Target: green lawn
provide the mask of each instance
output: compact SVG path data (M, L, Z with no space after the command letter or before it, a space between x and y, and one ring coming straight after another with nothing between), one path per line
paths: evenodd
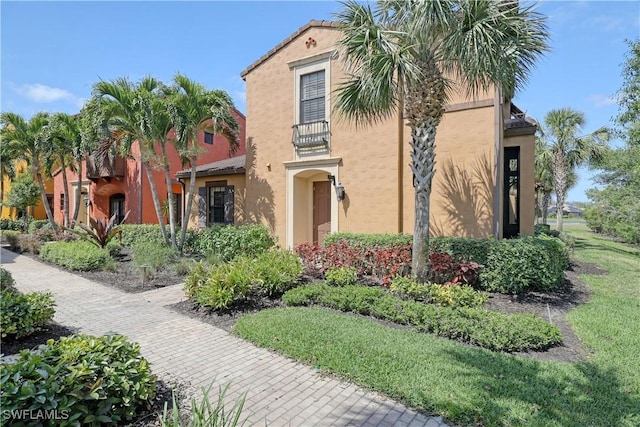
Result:
M377 390L427 413L437 414L461 425L590 426L639 426L640 419L640 251L591 235L580 225L566 228L577 237L575 257L583 261L595 263L610 272L605 276L582 276L593 293L590 302L573 311L569 319L579 336L593 353L588 361L575 364L544 362L473 348L410 330L389 327L368 319L319 308L291 308L268 310L242 317L234 330L247 339L305 362L324 371L335 373L363 386Z

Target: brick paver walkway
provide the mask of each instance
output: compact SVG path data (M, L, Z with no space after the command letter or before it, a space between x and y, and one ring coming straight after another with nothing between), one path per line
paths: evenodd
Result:
M439 427L446 425L440 417L429 417L415 412L396 402L348 383L320 375L311 368L270 351L255 346L223 330L179 314L163 306L185 299L180 285L138 294L128 294L2 249L0 255L3 266L13 275L18 289L24 292L49 291L53 293L57 306L54 321L68 327L77 328L78 332L96 335L111 333L123 334L140 344L143 355L150 361L153 371L161 378L179 381L190 384L190 393L196 393L216 379L215 392L219 384L231 383L228 397L231 402L246 392L246 400L242 416L249 424L277 426L417 426Z

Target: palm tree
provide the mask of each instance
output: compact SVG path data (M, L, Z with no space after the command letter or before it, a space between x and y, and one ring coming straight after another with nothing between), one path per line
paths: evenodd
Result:
M67 134L69 130L66 123L67 117L72 117L64 113L55 113L50 118L49 124L47 127L47 139L51 142L46 148L43 165L45 174L50 178L53 174L54 170L59 169L62 176L64 200L63 207L63 227L69 227L70 223L69 194L68 171L77 171L74 159L72 155L72 147Z
M556 194L557 220L556 227L558 231L563 231L563 209L567 192L576 179L576 168L590 160L596 160L600 158L606 149L609 134L607 128L601 128L590 134L579 136L585 123L584 113L570 108L560 108L548 112L544 119L544 126L540 132L545 144L551 152L553 175L553 186Z
M115 136L115 140L122 154L129 153L133 143L137 141L140 147L141 159L151 190L152 198L163 238L165 242L169 243L163 216L161 204L156 185L152 174L153 162L157 160L157 155L155 151L155 142L161 142L157 140L157 125L156 120L159 115L157 97L162 96L164 85L153 77L145 77L138 84L134 84L125 78L119 78L109 82L105 81L98 82L94 86L94 96L100 108L97 114L102 115L107 118L111 134ZM114 143L114 138L108 137L100 150L103 154Z
M40 192L42 201L49 221L54 232L57 230L52 211L49 205L43 179L42 158L45 152L49 142L47 139L47 127L49 123L49 114L41 112L36 114L28 121L18 114L7 112L0 114L0 123L2 127L1 131L2 143L8 145L10 152L16 153L19 159L24 160L31 169L31 173L35 176Z
M344 52L343 58L348 72L347 80L337 90L337 107L346 118L354 120L357 125L382 121L403 110L412 134L411 169L414 175L415 195L415 220L413 245L412 274L420 281L426 280L428 272L429 202L434 171L436 129L442 118L452 82L445 76L453 76L471 95L497 86L504 97L511 98L518 86L525 82L535 62L548 48L546 41L548 37L544 18L529 6L522 8L517 0L495 1L449 0L429 1L379 0L374 10L368 5L348 0L337 17L343 35L340 44Z
M177 147L184 163L189 163L191 169L190 173L189 194L185 209L185 219L190 218L195 192L197 159L201 149L198 143L198 133L203 130L225 136L230 145L232 152L238 145L237 137L239 126L233 114L234 105L230 96L222 90L214 90L210 91L200 84L182 75L178 74L174 77L175 93L170 104L170 114L173 121ZM186 224L183 224L179 246L182 250L186 237ZM204 123L210 119L212 120L211 126Z
M64 222L65 227L74 228L78 216L82 193L82 187L79 182L75 189L75 199L73 211L73 215L69 218L69 190L67 174L67 170L77 172L79 181L82 181L82 161L84 160L95 140L89 141L83 137L81 126L82 112L78 115L71 115L63 113L58 113L53 115L50 122L49 131L52 139L51 152L48 161L54 165L60 167L63 180L63 189L65 196L65 202L64 209L65 211Z
M551 200L551 195L553 191L553 180L552 157L551 151L545 144L544 139L536 135L535 144L535 195L536 201L535 205L536 209L536 221L542 217L542 224L547 224L547 219L548 210Z
M10 180L14 179L15 175L15 166L14 162L17 157L17 153L12 152L12 148L9 144L3 143L0 146L0 203L4 202L4 183L5 177Z

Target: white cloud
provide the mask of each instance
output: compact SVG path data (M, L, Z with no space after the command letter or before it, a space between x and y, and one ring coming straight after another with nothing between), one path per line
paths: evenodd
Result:
M589 100L594 106L599 108L614 105L618 102L615 96L607 96L600 94L595 94L591 96L590 95Z
M81 106L84 100L63 89L50 87L39 83L33 84L25 84L14 88L17 93L36 103L49 103L59 101L67 101L77 105Z

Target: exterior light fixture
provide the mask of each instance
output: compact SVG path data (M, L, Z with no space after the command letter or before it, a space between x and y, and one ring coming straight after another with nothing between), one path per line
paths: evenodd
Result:
M340 182L336 183L335 176L330 174L327 177L329 181L333 184L336 194L337 201L339 202L343 200L344 200L346 193L344 185Z

